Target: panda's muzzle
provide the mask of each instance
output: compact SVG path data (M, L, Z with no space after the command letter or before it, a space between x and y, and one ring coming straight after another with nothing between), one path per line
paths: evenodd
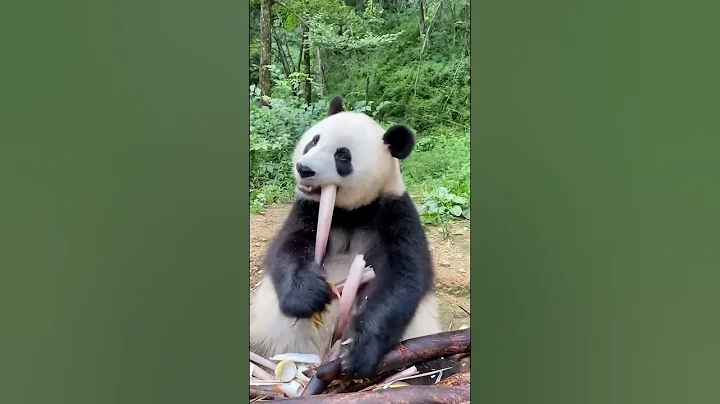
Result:
M322 189L318 186L306 185L302 184L298 184L297 186L298 190L299 190L304 193L310 195L319 195Z
M316 175L316 172L309 167L306 166L298 162L296 165L296 169L301 178L303 178L303 179L312 177Z

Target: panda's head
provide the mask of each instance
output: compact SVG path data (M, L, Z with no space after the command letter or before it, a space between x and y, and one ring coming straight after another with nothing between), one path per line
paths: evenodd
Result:
M403 125L396 125L386 130L366 114L343 111L343 98L338 96L331 101L327 117L307 130L297 143L293 157L293 170L296 180L296 193L298 197L318 201L321 187L326 184L333 184L337 186L335 206L350 210L367 204L382 196L400 195L406 191L400 172L399 160L409 156L415 145L415 134L411 129Z

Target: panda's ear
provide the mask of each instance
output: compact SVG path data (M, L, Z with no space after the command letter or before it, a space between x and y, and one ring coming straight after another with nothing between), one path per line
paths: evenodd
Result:
M338 95L333 98L330 103L328 112L328 116L331 116L340 112L344 112L343 101L343 97Z
M410 155L416 143L416 137L414 132L408 127L404 125L395 125L387 130L383 137L384 142L387 144L392 156L398 159L404 159Z

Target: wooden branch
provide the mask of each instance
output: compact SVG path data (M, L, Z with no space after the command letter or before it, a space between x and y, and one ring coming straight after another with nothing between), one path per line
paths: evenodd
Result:
M279 5L283 7L296 17L304 27L308 25L306 21L302 18L291 8L285 4L281 1L277 0L272 0L273 2L274 3Z
M440 357L445 357L470 352L470 328L445 332L409 339L400 343L399 347L387 354L375 372L380 373L390 370L414 365L421 362ZM330 381L338 379L345 380L350 377L342 374L341 359L336 359L318 367L315 376L320 379Z
M278 53L282 63L286 75L289 76L292 72L283 48L276 30L273 25L272 35L275 40L277 47Z
M283 30L282 29L284 43L286 51L286 53L289 57L290 61L289 60L291 66L295 66L294 61L294 57L293 59L292 53L289 47L287 37L285 25L284 26L284 21L280 18L280 22L282 26Z
M355 404L399 403L416 404L453 404L467 402L470 400L470 385L462 386L440 387L434 386L409 386L405 387L384 389L373 391L352 393L319 395L282 400L287 403L300 402L315 404L336 404L340 403Z

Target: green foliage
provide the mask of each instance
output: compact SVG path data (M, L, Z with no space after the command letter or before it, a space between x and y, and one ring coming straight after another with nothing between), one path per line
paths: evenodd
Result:
M251 102L250 113L250 165L251 169L250 188L251 210L255 212L261 212L267 204L289 201L294 184L291 168L291 157L295 144L303 132L326 113L328 106L328 101L319 101L309 106L305 104L298 98L266 98L271 107L261 105L260 89L253 85L250 89Z
M423 221L427 224L441 224L453 219L469 220L470 192L470 121L469 0L430 0L426 2L425 29L421 36L417 1L382 1L284 0L283 5L273 5L274 29L272 77L273 81L271 97L264 99L272 108L261 106L259 89L251 88L251 210L261 212L268 204L290 201L294 184L290 159L296 141L303 132L327 112L328 97L337 94L344 95L348 109L370 115L386 127L393 123L409 124L419 136L415 152L401 164L408 189L421 207ZM253 12L251 19L251 83L257 84L259 57L259 13ZM304 21L309 29L311 74L297 72L300 60L301 25ZM305 79L310 79L312 85L311 104L305 104ZM322 57L323 76L319 75L318 54ZM283 43L282 55L278 49L277 40ZM287 65L294 71L288 74Z
M431 192L424 193L424 201L421 213L421 218L425 224L438 224L446 222L452 218L458 218L463 217L470 220L469 198L463 196L459 196L452 193L445 187L439 187Z

